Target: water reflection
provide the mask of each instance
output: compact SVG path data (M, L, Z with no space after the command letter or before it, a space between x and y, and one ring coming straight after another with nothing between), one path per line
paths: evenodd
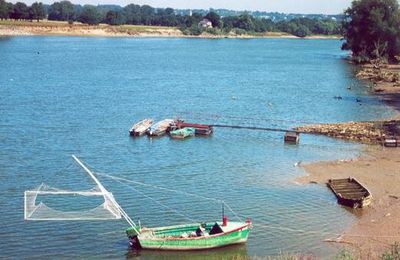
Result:
M213 260L213 259L217 260L240 259L244 259L248 256L247 249L245 244L241 244L239 245L233 245L221 248L214 249L210 250L192 251L167 251L145 250L136 250L129 248L126 255L126 259L132 259L145 258L143 259L166 260L170 259L173 260L188 259L195 260L206 259Z

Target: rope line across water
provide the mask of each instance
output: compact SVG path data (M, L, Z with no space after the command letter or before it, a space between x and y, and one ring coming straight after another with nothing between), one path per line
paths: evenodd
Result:
M227 203L222 200L217 199L213 198L207 197L200 195L172 189L167 188L149 184L144 183L131 180L119 177L112 176L104 173L95 172L99 175L110 179L111 179L120 183L124 185L125 186L129 187L140 193L140 192L123 182L126 182L140 185L166 191L171 192L179 193L185 195L200 198L205 200L209 200L221 203L228 208L229 211L241 222L243 222L241 218L239 216ZM155 201L157 201L153 198L150 198ZM159 203L161 202L156 202Z

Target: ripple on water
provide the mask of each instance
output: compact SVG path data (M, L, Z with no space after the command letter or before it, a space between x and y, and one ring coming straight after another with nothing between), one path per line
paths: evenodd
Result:
M308 123L365 120L386 116L392 113L380 101L368 96L363 87L353 76L351 67L341 59L347 54L340 50L340 41L269 39L239 40L147 39L117 39L73 37L15 37L0 41L0 114L0 188L3 193L0 200L2 206L0 236L0 250L3 256L21 258L131 258L138 254L129 250L124 232L127 225L122 221L38 222L23 221L23 191L37 186L44 182L52 186L76 190L90 189L94 184L70 159L70 154L77 154L97 172L131 180L196 194L225 201L243 219L250 217L255 224L247 244L194 254L170 252L138 252L141 259L206 259L234 256L274 255L281 251L296 252L312 252L319 255L331 254L332 250L320 241L335 233L342 231L355 217L336 204L335 199L326 187L312 185L300 186L293 183L293 178L305 173L294 163L347 158L360 153L360 146L322 137L302 135L299 147L282 144L282 133L216 128L213 136L179 141L166 138L130 138L127 131L134 121L149 117L156 119L178 116L191 121L213 124L233 124L285 128ZM134 184L133 189L99 175L101 180L133 219L140 218L143 225L154 226L220 219L221 204L191 196ZM77 205L89 207L86 203L74 203L64 200L49 202L56 206L57 202L70 209ZM341 102L332 98L339 95L345 98ZM225 207L231 220L236 219L234 215ZM355 102L356 98L363 100L362 106Z

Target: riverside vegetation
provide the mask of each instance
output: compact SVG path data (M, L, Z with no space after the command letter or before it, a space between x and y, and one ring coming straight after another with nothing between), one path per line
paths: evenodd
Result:
M47 19L53 21L67 21L71 24L75 22L79 22L91 25L95 25L102 23L113 25L137 25L177 27L186 35L198 35L205 33L216 35L227 35L231 33L238 35L258 35L269 32L283 32L300 37L304 37L312 35L339 35L341 32L341 24L334 19L328 18L321 19L299 18L274 22L270 19L264 18L257 18L246 12L236 16L226 16L222 17L215 11L211 11L204 15L199 12L195 12L192 14L177 14L178 12L171 8L154 8L148 5L142 5L130 4L124 7L116 5L100 5L96 6L90 5L75 5L68 1L54 2L51 6L36 2L29 6L22 2L18 2L14 4L0 0L0 19L29 20L38 20ZM199 22L206 19L212 23L212 27L207 28L199 26Z

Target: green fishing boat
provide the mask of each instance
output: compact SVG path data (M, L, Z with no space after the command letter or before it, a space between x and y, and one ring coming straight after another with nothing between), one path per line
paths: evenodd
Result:
M190 224L164 227L154 228L143 228L139 230L132 227L127 229L126 232L129 238L131 247L137 248L159 250L197 250L208 249L243 243L247 241L250 230L252 227L251 221L243 222L232 222L208 224Z
M224 202L213 198L208 198L200 195L181 192L188 196L193 196L216 201L222 202L222 222L197 223L153 228L146 228L136 224L128 215L117 202L112 194L102 185L93 172L76 157L73 155L74 160L86 171L96 184L94 189L87 191L73 191L59 190L50 187L47 191L42 189L43 184L37 189L24 192L24 219L29 220L88 220L111 219L119 219L124 218L130 226L126 231L131 246L137 249L170 250L201 250L227 246L234 244L245 243L252 228L251 220L241 221L237 214ZM41 203L35 203L38 195L44 196L49 194L66 196L69 195L95 196L102 197L105 202L92 210L76 211L65 211L55 210ZM228 206L229 210L240 220L237 222L229 221L224 212L224 206ZM122 178L101 173L95 173L124 184L131 181ZM135 181L134 184L142 184ZM166 188L159 187L165 191ZM174 190L168 189L172 193ZM145 186L150 185L141 183Z
M186 127L184 128L175 130L170 132L170 136L175 139L184 139L188 137L194 136L195 134L195 128L190 127Z

